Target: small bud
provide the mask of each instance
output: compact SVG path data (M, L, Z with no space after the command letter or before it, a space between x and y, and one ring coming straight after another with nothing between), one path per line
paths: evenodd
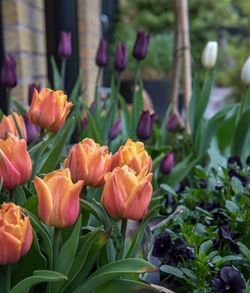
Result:
M88 124L88 120L86 116L85 115L81 121L81 129L82 131L86 128Z
M180 121L179 117L176 113L172 113L169 118L167 122L166 129L166 130L171 132L176 130L176 129L180 123Z
M250 85L250 55L244 64L241 71L241 81L246 85Z
M163 159L160 165L160 170L162 174L170 174L171 171L174 166L174 154L172 153L168 153Z
M143 141L149 139L152 134L152 130L153 124L155 120L155 113L151 114L150 113L149 111L143 111L141 115L140 119L138 123L136 132L138 139Z
M115 64L114 64L116 71L121 72L126 68L128 60L128 58L126 44L122 43L118 43L116 49L115 60Z
M133 50L133 54L134 58L138 60L142 60L146 58L149 42L150 38L150 34L148 32L140 31L137 34L137 35Z
M99 45L96 56L96 62L97 66L101 67L105 67L107 65L108 61L108 57L107 42L105 39L101 39Z
M116 122L113 125L109 132L109 139L112 140L117 137L117 136L121 131L122 126L122 122L121 118L118 118Z
M58 55L61 59L65 58L69 58L71 56L72 52L71 36L71 32L67 32L63 31L61 32L60 33L60 38L58 48Z
M209 41L205 47L205 48L202 55L202 65L207 69L212 69L215 65L217 59L218 51L218 43L215 41Z
M1 70L1 74L0 79L1 84L7 88L12 88L16 86L17 84L16 64L16 61L14 56L10 55L6 55L4 58L3 62L3 66Z

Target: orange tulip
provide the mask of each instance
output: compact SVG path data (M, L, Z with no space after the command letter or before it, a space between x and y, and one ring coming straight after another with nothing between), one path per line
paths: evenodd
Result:
M107 146L101 146L95 143L93 139L86 138L79 143L73 146L70 151L68 156L64 162L64 167L69 167L72 175L73 182L80 180L84 180L84 184L94 187L100 186L104 184L104 176L110 169L111 159L111 155L109 154Z
M79 196L84 183L82 180L77 182L76 184L73 184L71 178L70 170L68 168L66 169L58 170L50 173L44 176L43 180L35 176L34 182L35 188L37 192L38 196L38 211L40 219L46 224L50 226L59 227L65 227L70 226L75 223L78 217L80 209L80 200Z
M27 148L26 141L23 139L19 139L14 135L9 133L8 137L5 141L0 139L0 176L3 180L3 186L8 189L13 189L17 186L21 184L26 183L30 178L32 174L32 164Z
M24 120L22 116L17 114L18 113L14 113L7 116L4 115L0 124L0 139L6 139L8 133L11 133L17 137L19 137L19 134L14 120L13 116L14 114L17 123L21 132L22 136L22 138L26 140L27 142L27 134L25 125Z
M141 142L135 142L130 139L128 139L125 145L121 146L119 150L114 155L112 159L112 165L111 170L117 167L122 167L120 166L126 165L128 166L135 171L138 176L141 172L148 174L147 173L151 172L152 168L152 160L151 158L148 154L144 147L144 144Z
M30 108L28 113L30 121L34 124L47 129L52 132L57 132L61 128L62 128L73 104L72 102L67 102L67 97L64 92L60 90L54 91L48 88L44 88L39 92L35 89L34 89L32 101Z
M125 165L122 167L118 167L111 172L105 175L105 183L101 199L102 204L108 212L111 217L115 219L123 219L140 220L146 215L148 208L152 195L152 184L151 186L152 173L150 173L146 176L142 173L138 176L135 175L134 171L129 168L129 167Z
M0 209L0 241L1 245L0 254L0 265L4 265L18 262L21 256L27 253L31 246L33 238L32 229L29 218L25 216L21 207L16 205L13 203L3 203Z

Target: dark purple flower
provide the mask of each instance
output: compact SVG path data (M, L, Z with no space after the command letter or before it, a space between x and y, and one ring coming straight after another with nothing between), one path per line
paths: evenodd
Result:
M118 72L122 72L126 67L128 62L128 57L126 44L122 43L118 43L116 47L115 60L114 64L115 68Z
M242 168L242 163L239 157L237 156L233 156L229 157L227 162L227 166L229 169L233 169L237 168L241 170Z
M37 89L38 93L40 91L41 87L41 85L39 84L31 83L28 88L28 105L31 105L34 91L34 89Z
M217 276L212 279L212 292L215 293L242 293L244 288L246 287L245 282L240 272L236 268L225 266L227 267L223 267L218 273Z
M36 126L37 125L32 124L27 116L24 116L24 120L26 128L27 134L27 141L28 143L32 143L33 141L37 140L40 134L40 127Z
M247 177L244 176L237 172L238 171L233 170L229 170L228 174L230 178L235 177L239 179L244 187L246 187L248 181Z
M71 33L72 32L67 32L63 31L61 32L60 33L60 38L58 48L58 55L61 59L65 58L65 59L70 57L72 53Z
M214 211L212 210L217 209L221 206L217 203L215 202L209 203L211 202L203 202L201 205L201 207L205 210L209 212Z
M170 174L171 171L174 166L174 155L173 153L170 153L166 154L166 155L161 162L160 167L160 169L161 173L166 175Z
M121 118L118 118L116 122L114 123L109 132L109 139L112 140L117 137L117 135L121 132L122 126L122 122Z
M96 56L96 62L97 66L101 67L105 67L107 65L108 59L108 58L107 41L105 39L101 39L99 45Z
M191 259L195 259L195 256L193 252L192 248L188 247L185 241L181 238L178 238L174 240L174 248L177 260L179 257L181 261L181 259L184 259L186 260Z
M206 189L208 187L208 183L207 179L203 179L199 180L198 184L200 189Z
M171 132L172 131L176 130L176 129L180 123L180 121L179 117L176 113L172 113L169 118L166 125L166 130Z
M17 84L16 62L15 57L12 55L6 55L4 58L3 63L3 67L2 65L0 80L2 85L8 88L12 88L16 86Z
M150 34L147 32L142 31L138 31L137 34L137 35L133 50L133 54L134 58L138 60L142 60L146 57L149 43L150 38Z
M246 163L249 167L250 165L250 156L248 156L246 160Z
M143 111L139 120L137 127L136 132L138 139L143 141L146 140L151 137L152 133L153 124L155 120L155 113L150 114L150 112L148 111Z
M219 238L218 240L218 244L225 245L223 244L228 243L232 251L233 252L237 254L240 252L238 244L234 241L234 239L236 235L237 234L231 231L230 230L228 225L222 225L218 230L218 234Z
M165 231L161 234L155 237L155 240L152 252L152 255L159 258L165 258L165 256L169 248L172 247L172 242L171 238L170 233L169 233Z

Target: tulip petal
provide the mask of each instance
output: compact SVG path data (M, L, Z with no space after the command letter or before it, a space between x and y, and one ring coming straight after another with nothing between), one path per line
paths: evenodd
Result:
M37 192L38 198L38 210L39 216L42 221L47 224L48 223L49 224L53 209L53 205L52 196L49 188L45 182L41 179L37 177L35 177L34 182L35 188Z
M55 176L63 176L69 179L70 181L71 179L71 174L69 168L64 168L66 169L62 169L54 171L49 173L44 176L43 181L47 183L49 180Z
M82 180L76 183L68 192L65 192L65 194L62 199L60 207L60 214L63 215L62 220L62 227L70 226L75 223L78 217L80 210L80 193L84 183L84 181Z
M11 263L16 263L19 259L21 255L21 242L16 238L12 235L7 232L0 229L0 241L1 245L0 254L0 265L5 265Z
M22 240L21 255L27 254L25 253L28 252L31 246L33 239L33 233L31 224L29 218L25 218L23 225L23 235Z
M143 218L147 212L148 208L152 195L152 186L150 182L146 181L144 181L135 187L132 193L129 197L124 206L124 209L123 218L128 219L135 220L139 220Z

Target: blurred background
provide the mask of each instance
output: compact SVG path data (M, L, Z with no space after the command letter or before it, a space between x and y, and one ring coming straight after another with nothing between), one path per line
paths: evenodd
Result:
M26 101L29 83L35 82L43 86L48 85L48 80L52 80L52 72L50 58L53 54L59 67L61 62L57 55L57 50L60 31L72 32L72 56L67 60L66 81L66 91L70 92L81 69L83 77L84 98L90 101L93 99L97 70L95 63L95 56L100 37L108 39L110 57L114 52L117 41L125 41L129 49L129 65L124 73L121 90L124 95L132 88L130 83L134 76L135 60L131 57L131 53L136 34L140 28L151 32L151 39L148 56L142 64L144 83L146 89L154 101L165 99L169 88L169 80L171 75L174 22L173 0L49 0L0 0L0 67L2 67L3 56L9 53L15 55L17 62L18 86L13 89L12 96L21 101ZM192 56L192 70L193 76L200 65L200 57L207 40L217 40L219 44L219 61L217 73L217 86L219 90L218 95L227 96L237 100L240 90L240 82L239 75L241 67L249 54L250 42L250 1L242 0L189 0L190 35ZM111 72L113 68L113 61L111 57L103 75L103 87L110 87ZM0 87L0 107L5 101L5 89Z

